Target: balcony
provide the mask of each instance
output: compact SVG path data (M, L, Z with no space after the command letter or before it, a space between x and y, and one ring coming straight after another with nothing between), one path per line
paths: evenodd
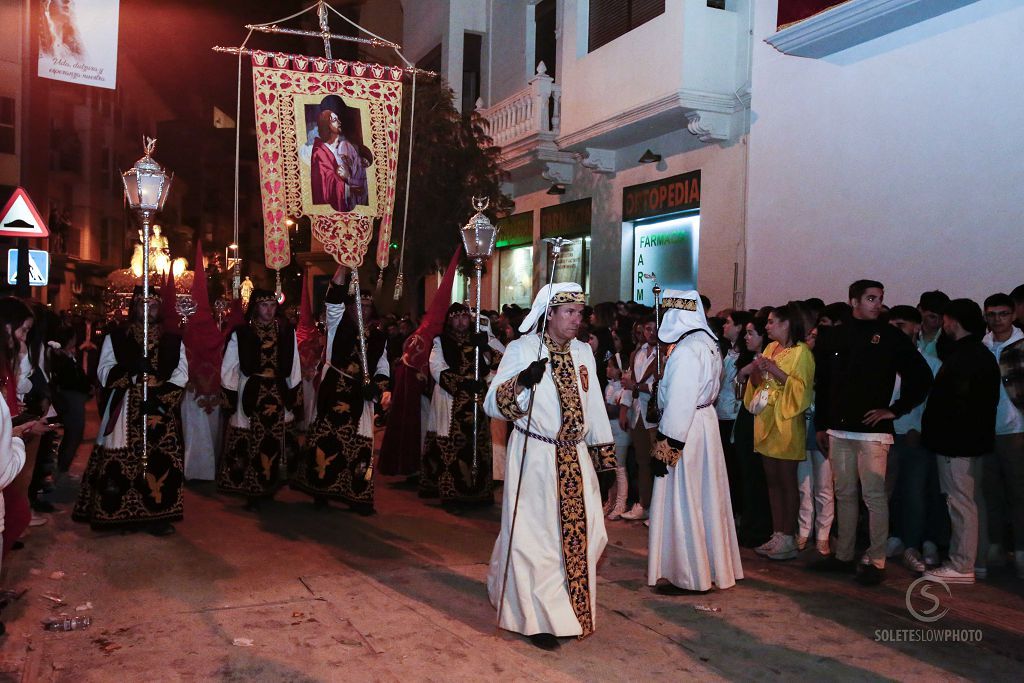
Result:
M513 182L541 170L551 176L551 180L561 182L571 182L571 169L574 158L572 154L560 150L555 142L560 132L561 98L561 88L546 72L546 66L540 61L535 75L525 88L487 108L479 108L478 112L487 122L487 130L495 145L501 148L501 164L503 169L509 173ZM564 178L566 173L570 174L569 179Z
M750 104L747 83L751 41L748 0L718 8L703 0L667 0L664 13L591 51L588 47L588 0L565 0L566 4L559 78L565 88L558 145L564 150L584 153L601 167L601 155L660 136L687 129L693 137L691 145L730 143L744 132L743 114Z

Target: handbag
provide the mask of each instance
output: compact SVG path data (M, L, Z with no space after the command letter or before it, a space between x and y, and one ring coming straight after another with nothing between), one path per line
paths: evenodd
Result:
M756 415L760 414L768 406L770 397L770 391L766 383L760 389L755 395L748 409L751 414Z

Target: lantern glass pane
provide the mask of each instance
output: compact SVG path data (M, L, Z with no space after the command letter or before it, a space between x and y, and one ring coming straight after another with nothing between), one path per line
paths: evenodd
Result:
M141 173L139 176L140 200L139 202L140 208L151 210L158 210L162 207L163 189L165 182L165 177L161 175L155 175L147 173Z
M125 192L130 208L135 209L139 207L139 194L136 173L133 169L122 175Z

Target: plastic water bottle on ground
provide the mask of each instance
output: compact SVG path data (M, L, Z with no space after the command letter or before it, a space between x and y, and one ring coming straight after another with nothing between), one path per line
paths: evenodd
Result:
M91 618L86 615L81 617L54 617L43 621L43 626L46 631L72 631L86 629L91 623Z

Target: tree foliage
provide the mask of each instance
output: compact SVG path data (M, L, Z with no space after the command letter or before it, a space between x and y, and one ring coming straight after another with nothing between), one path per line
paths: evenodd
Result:
M417 81L408 221L406 231L404 269L407 300L419 278L447 264L460 239L459 230L474 213L472 197L488 197L491 205L486 212L492 221L512 210L513 202L499 189L504 176L499 164L500 148L495 147L485 128L486 122L476 111L465 115L455 108L453 91L441 79L418 76ZM412 86L408 83L404 93L401 147L393 238L401 250ZM398 249L391 255L396 269L400 256Z

